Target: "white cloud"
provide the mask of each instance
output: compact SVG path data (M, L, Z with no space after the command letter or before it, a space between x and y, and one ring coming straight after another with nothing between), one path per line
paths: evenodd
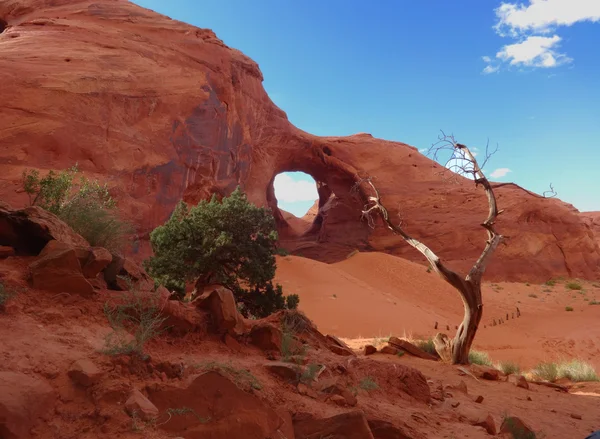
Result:
M528 5L517 3L503 3L495 11L498 21L495 28L502 36L505 29L510 34L514 36L527 32L538 33L548 33L554 28L561 26L570 26L578 22L587 21L595 22L600 21L600 2L596 0L530 0Z
M488 56L483 57L483 61L487 64L483 71L485 75L499 70L500 65L494 65L494 61L520 67L553 68L573 61L566 55L556 50L562 38L555 32L559 27L571 26L579 22L600 22L600 0L529 0L524 3L502 3L495 11L497 21L494 28L499 35L503 37L509 36L517 40L513 44L506 44L496 55L494 60Z
M506 176L509 172L513 172L508 168L499 168L495 170L490 174L490 177L495 178L500 178Z
M296 180L284 173L277 175L274 180L274 185L275 195L278 201L292 203L306 201L316 201L319 197L315 182L303 180Z
M499 70L499 66L496 66L488 65L483 69L482 73L485 74L491 74L496 72ZM489 56L484 58L488 58L489 60Z
M427 152L427 148L422 148L424 149L419 149L419 151L421 154L425 154Z
M496 57L500 60L508 62L512 65L520 65L549 68L550 67L555 67L570 61L566 55L556 52L555 48L561 40L560 36L555 35L551 37L537 36L530 36L521 42L505 46L497 53Z

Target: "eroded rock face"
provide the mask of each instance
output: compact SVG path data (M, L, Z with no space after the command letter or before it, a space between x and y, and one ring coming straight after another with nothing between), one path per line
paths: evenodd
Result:
M209 372L190 378L183 387L164 386L148 390L150 400L162 414L171 409L177 414L170 421L159 427L170 434L183 434L190 439L210 438L219 439L260 439L270 437L280 437L280 431L285 427L286 421L254 395L244 392L228 379L216 372Z
M77 294L88 297L94 293L93 287L83 275L80 262L77 255L77 250L65 243L53 240L46 245L36 260L30 264L31 282L33 287L42 290Z
M366 134L343 137L315 137L292 126L283 111L272 103L262 86L263 75L254 61L224 44L210 31L177 22L122 0L59 2L48 0L6 0L0 6L0 18L8 24L0 39L4 56L0 71L3 90L0 110L0 198L23 205L26 195L17 192L23 168L62 169L78 162L82 170L107 182L127 217L137 223L142 245L136 249L140 258L148 255L147 233L166 220L179 199L194 203L215 193L225 195L240 184L254 203L274 207L282 240L291 251L302 241L302 255L326 261L340 260L353 250L382 250L421 262L422 256L382 227L371 230L360 218L361 200L351 192L356 174L374 176L393 218L400 213L407 231L417 237L436 237L428 241L451 266L464 272L484 247L485 232L479 225L488 213L484 194L467 180L451 186L432 170L433 163L409 145L381 140ZM499 204L505 212L498 221L498 230L511 239L501 246L485 274L491 279L542 281L560 275L587 278L596 277L600 261L600 249L590 227L573 207L554 199L543 199L511 184L496 185ZM318 181L320 198L312 223L301 239L276 206L272 180L282 171L306 171Z
M31 437L30 430L39 417L44 415L52 409L55 401L55 393L51 386L46 382L18 372L2 371L0 375L0 436L7 439L27 438Z
M0 246L7 246L13 248L15 253L22 255L38 255L49 241L55 240L74 247L89 247L87 241L74 231L56 216L37 206L20 209L15 209L5 204L0 203ZM0 156L2 153L2 141L0 136ZM0 158L0 169L4 169L4 164ZM0 114L2 114L2 104L0 104Z

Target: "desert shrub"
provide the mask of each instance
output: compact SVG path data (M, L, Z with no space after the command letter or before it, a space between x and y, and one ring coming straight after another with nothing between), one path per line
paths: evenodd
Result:
M281 345L281 350L282 360L288 362L295 359L300 360L306 355L306 347L300 344L296 338L296 335L306 331L310 322L303 314L297 311L292 311L286 313L283 317L281 323L281 330L282 334Z
M111 250L121 250L124 242L124 237L133 231L131 225L121 219L116 211L116 202L111 196L106 185L100 185L97 180L90 180L81 175L76 182L76 177L79 171L76 166L59 172L51 171L42 179L36 169L23 172L23 188L29 199L30 205L37 205L56 215L66 223L76 232L86 239L93 246L103 247Z
M582 285L577 282L570 282L566 284L565 287L570 290L582 290Z
M594 367L590 364L581 360L575 359L570 361L559 363L557 367L557 374L558 378L566 378L574 382L579 382L600 381L600 379Z
M280 247L276 250L277 255L282 256L288 256L290 254L288 250L284 248Z
M489 356L486 352L471 350L469 353L469 363L487 366L492 366L492 362Z
M163 325L167 318L162 315L162 310L160 306L160 295L156 292L140 292L129 280L129 290L122 292L120 298L113 303L108 302L104 303L104 312L113 331L107 335L103 352L108 355L135 355L144 356L144 347L147 342L160 334L164 331Z
M362 379L359 384L360 388L366 391L368 391L377 390L379 387L372 377L368 376Z
M301 374L299 378L299 382L304 384L311 385L313 381L315 381L317 374L321 370L323 366L319 364L313 363L309 363Z
M515 363L508 361L506 362L502 362L498 363L497 368L501 371L506 375L515 374L519 374L520 372L520 367Z
M262 385L258 379L248 370L243 368L234 366L233 363L226 363L212 361L195 364L192 367L197 370L208 371L216 371L228 377L241 389L246 391L251 389L258 390L262 390Z
M600 305L600 302L594 299L595 300L590 301L589 304L590 305Z
M558 367L556 363L540 363L533 369L532 373L536 378L551 382L557 381L558 377Z
M199 289L210 284L220 284L232 290L244 316L263 317L288 306L297 306L299 298L285 299L280 285L273 285L277 235L275 222L271 210L252 205L239 187L230 195L219 201L214 194L210 201L205 200L190 208L182 201L178 204L169 220L151 233L150 239L154 255L145 262L145 268L158 283L183 295L186 282L194 282Z
M547 281L546 280L545 285L549 286L553 286L556 285L556 281L552 279L551 279Z
M565 311L572 312L570 311L574 311L574 308L570 306L566 306L565 309Z
M2 311L7 302L16 294L14 290L11 289L6 287L3 282L0 281L0 311Z
M532 298L536 298L539 297L535 294L532 293L528 295L528 296Z
M433 355L437 355L437 353L433 340L431 338L427 340L415 340L413 344L422 350Z

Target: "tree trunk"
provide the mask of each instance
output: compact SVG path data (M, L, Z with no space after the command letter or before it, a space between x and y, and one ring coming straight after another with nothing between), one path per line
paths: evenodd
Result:
M466 281L464 291L462 288L460 291L464 306L464 317L452 343L452 364L469 364L469 353L480 322L483 314L483 308L481 292L481 285L475 284Z

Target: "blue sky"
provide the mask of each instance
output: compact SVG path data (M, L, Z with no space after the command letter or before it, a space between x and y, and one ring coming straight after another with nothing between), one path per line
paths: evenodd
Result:
M136 0L137 4L197 26L212 29L226 44L240 50L257 61L265 77L264 86L274 102L284 110L293 124L316 135L347 135L365 131L377 137L405 142L422 149L430 147L441 129L454 133L459 142L482 149L488 139L500 149L484 170L498 181L512 181L541 194L552 182L560 197L583 211L600 209L600 0L526 0L522 3L474 0L457 1L361 0L200 0Z

